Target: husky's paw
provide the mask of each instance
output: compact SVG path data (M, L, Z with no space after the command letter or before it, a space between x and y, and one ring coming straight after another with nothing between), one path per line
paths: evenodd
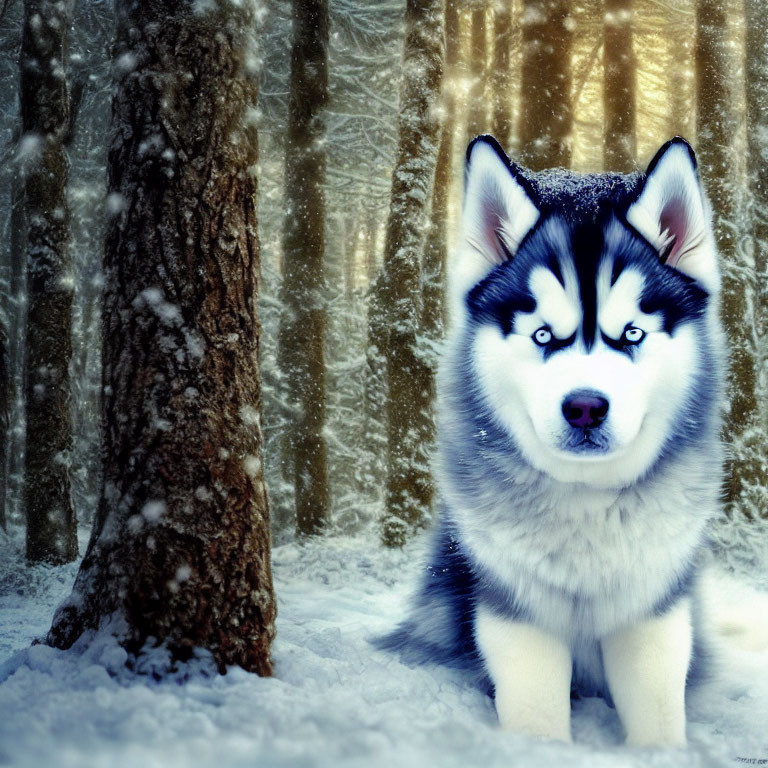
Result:
M682 600L663 616L653 617L604 638L602 642L603 658L607 680L619 715L626 733L626 744L634 746L683 747L686 743L685 694L686 678L692 652L692 633L689 601Z
M570 686L572 661L569 649L562 641L531 625L505 618L480 605L475 616L476 640L495 689L495 702L500 725L505 729L544 740L554 740L570 743Z

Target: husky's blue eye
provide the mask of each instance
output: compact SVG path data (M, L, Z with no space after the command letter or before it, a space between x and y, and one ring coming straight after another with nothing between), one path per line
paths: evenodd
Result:
M623 344L636 345L643 341L646 334L643 330L637 327L632 326L625 328L621 341Z
M540 346L545 346L551 343L553 339L552 334L548 327L545 326L535 331L532 337L535 343Z

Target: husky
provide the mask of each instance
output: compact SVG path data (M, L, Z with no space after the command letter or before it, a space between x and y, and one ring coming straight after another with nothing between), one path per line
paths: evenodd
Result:
M577 174L562 170L533 173L511 162L492 136L479 136L467 149L460 241L448 264L447 295L451 324L438 375L438 439L435 473L442 504L432 552L411 616L382 643L410 660L468 667L490 686L501 726L536 737L570 742L570 697L600 695L616 708L629 745L682 746L686 740L685 699L687 687L702 673L705 652L697 577L707 545L708 522L718 513L723 480L723 450L720 437L725 345L719 318L720 276L710 213L691 146L680 137L663 144L644 174Z

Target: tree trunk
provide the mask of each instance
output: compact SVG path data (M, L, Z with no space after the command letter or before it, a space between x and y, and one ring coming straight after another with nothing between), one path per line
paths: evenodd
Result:
M343 247L343 277L345 297L348 301L352 299L356 285L357 265L357 250L362 223L361 210L358 209L344 218Z
M765 161L766 136L768 136L768 115L765 110L768 103L768 20L762 0L745 0L746 53L745 58L746 81L747 167L750 181L752 234L755 275L752 322L748 327L755 337L756 358L756 392L765 392L768 385L768 165ZM765 475L759 464L751 468L749 480L755 504L754 512L764 518L768 518L768 506L766 502ZM768 428L768 406L763 395L756 404L756 420L759 426L754 441L757 454L764 461Z
M694 102L695 98L695 85L690 75L693 65L693 39L687 23L681 21L677 15L670 15L666 20L664 34L668 39L668 47L670 58L666 81L666 88L669 95L668 102L668 132L670 136L678 135L692 139L694 135L693 125L695 116Z
M278 357L283 379L287 388L286 399L290 405L288 434L286 438L286 463L295 487L296 524L298 534L318 534L327 526L329 519L329 492L325 441L322 434L326 407L324 344L326 325L324 266L325 236L325 127L323 111L328 99L328 0L294 0L289 114L287 132L285 178L285 203L287 212L283 233L283 280L281 297L283 308L280 324Z
M24 483L25 432L24 427L24 377L26 306L26 257L27 233L24 198L24 178L21 164L16 164L10 181L11 187L8 337L9 428L8 435L8 447L5 458L5 475L7 486L5 501L6 517L20 509ZM15 135L14 143L18 142L19 135Z
M479 134L486 133L490 128L488 117L488 109L486 88L487 82L487 41L486 18L487 4L482 0L476 0L476 4L470 13L470 37L469 72L471 79L471 83L468 101L467 128L467 142Z
M443 57L443 0L407 0L405 41L399 119L399 144L392 179L391 205L387 228L382 285L384 325L386 329L385 354L389 392L387 407L388 431L388 470L386 504L382 533L383 542L390 546L401 546L411 531L428 523L431 482L426 454L428 435L423 434L423 414L429 407L429 369L417 339L420 322L420 263L435 172L439 127L435 111L441 80Z
M748 486L756 481L749 461L740 455L746 433L754 427L756 412L754 354L749 313L749 297L754 295L754 274L740 257L735 236L734 217L735 212L732 165L732 141L737 126L733 111L733 96L729 87L733 62L729 54L726 9L720 0L697 0L695 61L697 90L697 140L700 169L713 209L716 240L723 266L723 288L722 313L729 339L730 361L729 393L730 411L726 417L725 435L734 445L734 457L726 500L729 507L739 505Z
M508 150L511 141L512 125L511 102L511 55L513 47L513 0L501 0L494 7L494 50L492 82L493 86L493 110L492 133L503 147Z
M453 87L453 80L458 62L459 20L459 0L445 0L445 71L443 79L442 98L444 106L432 196L429 225L422 263L422 297L421 334L426 343L421 351L422 361L428 368L427 390L424 395L425 406L419 416L418 429L422 435L424 454L428 453L434 443L435 431L434 413L435 379L437 364L436 350L444 329L444 305L445 271L448 248L448 221L449 199L452 183L456 105ZM431 507L433 499L433 484L423 483L426 504Z
M25 378L26 434L24 505L27 521L26 551L30 562L66 563L77 558L76 520L71 495L69 469L72 447L72 424L69 368L72 351L71 335L73 286L72 263L68 250L69 214L66 197L69 164L64 145L70 122L70 105L66 72L66 35L69 25L68 4L49 0L26 0L20 59L20 103L22 122L21 149L29 159L25 171L25 201L27 228L27 301Z
M383 294L383 273L379 272L370 284L367 296L367 339L364 396L364 413L363 436L365 451L365 459L363 491L368 498L379 500L382 489L386 482L386 463L381 459L387 453L386 412L388 397L388 385L386 377L386 361L384 354L386 343L387 328L384 313L386 298ZM371 239L375 239L375 234L370 232Z
M367 327L366 366L364 372L363 455L364 466L361 473L363 478L362 491L368 499L379 501L386 481L386 462L381 459L387 452L386 431L386 403L388 397L386 375L386 361L383 355L386 335L386 328L383 312L383 298L381 294L382 272L377 270L377 244L379 232L379 221L375 210L371 207L366 214L366 230L365 257L368 281L368 288L366 296L367 312Z
M456 119L456 100L453 89L453 79L458 61L459 21L459 0L445 0L445 71L442 94L443 108L439 144L431 203L430 219L423 259L422 280L422 329L427 337L436 340L442 336L444 316L444 277L447 252L449 198L452 182L455 125Z
M636 167L635 109L635 77L636 63L633 51L632 28L632 12L633 0L605 0L603 61L604 65L603 93L604 105L604 124L603 163L604 169L609 171L630 172Z
M368 286L371 286L375 278L377 270L377 247L378 225L379 224L377 212L370 208L365 215L365 227L364 256L366 271L366 281Z
M0 529L5 530L7 526L5 510L8 485L7 466L6 462L8 447L8 438L10 407L10 375L8 349L8 338L4 318L0 316Z
M271 672L269 649L274 633L275 604L270 569L269 512L262 471L261 392L258 364L260 334L257 313L259 262L255 201L256 129L247 117L255 106L257 82L246 51L255 16L251 4L217 4L214 9L198 9L192 0L141 0L117 5L116 84L113 105L113 138L108 157L110 218L105 246L103 316L103 489L91 539L70 599L57 610L47 642L66 649L86 630L107 623L130 652L137 653L147 641L167 644L174 658L186 659L194 646L209 649L221 670L232 663L263 675Z
M571 136L573 128L573 112L571 100L571 72L572 20L569 15L570 2L566 0L524 0L522 72L520 119L519 131L521 161L535 171L551 167L569 167L571 157Z

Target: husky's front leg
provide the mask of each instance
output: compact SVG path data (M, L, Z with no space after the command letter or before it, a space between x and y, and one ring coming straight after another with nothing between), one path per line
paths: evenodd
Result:
M529 624L503 617L480 604L477 609L475 619L476 642L495 688L495 702L500 724L505 728L536 737L570 742L570 688L572 665L570 650L562 641Z
M690 602L684 598L664 615L652 618L616 632L602 640L603 661L608 684L625 731L627 744L651 746L682 746L686 744L685 725L685 698L686 678L692 651L692 632Z

